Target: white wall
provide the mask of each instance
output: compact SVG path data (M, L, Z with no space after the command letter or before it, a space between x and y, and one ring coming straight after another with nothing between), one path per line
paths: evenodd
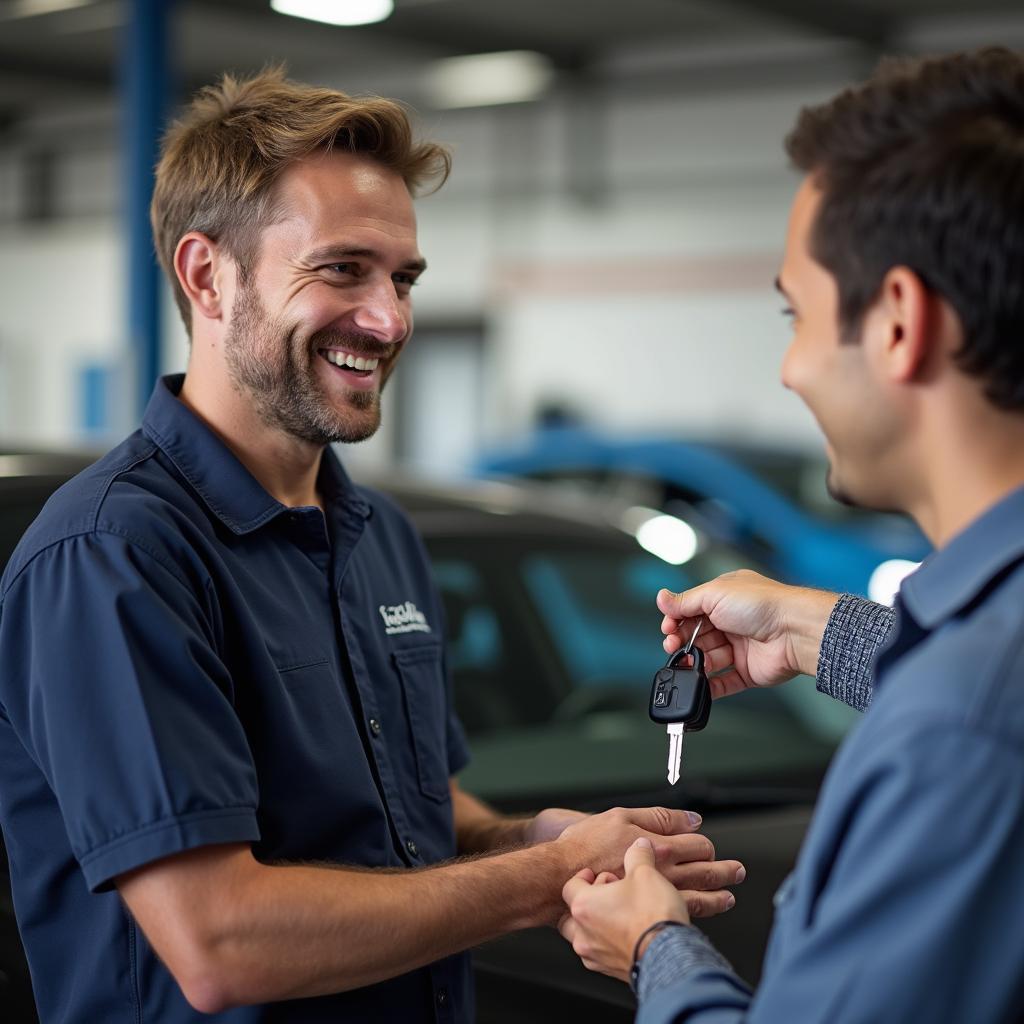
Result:
M605 183L596 198L579 194L568 140L579 109L560 95L539 106L456 112L432 118L425 131L455 147L455 171L445 190L420 202L421 245L431 267L415 296L421 324L480 318L487 334L487 390L478 435L485 440L525 430L541 400L565 397L597 422L614 426L784 437L814 443L814 428L802 407L777 384L777 369L786 338L772 286L795 179L787 169L780 144L800 105L829 95L842 81L816 89L673 96L614 95L588 114L601 131L589 141L596 157L583 163L583 178ZM0 225L0 442L32 440L55 444L74 441L77 424L76 375L83 362L106 361L124 366L123 256L117 219L118 183L115 155L89 152L67 158L60 171L62 219L43 227ZM167 301L165 369L183 368L186 351L175 310ZM0 153L0 182L16 177L17 152ZM444 373L439 373L435 416L445 416Z
M787 338L773 284L782 247L788 207L797 179L787 168L781 142L801 105L830 94L830 86L811 96L805 92L749 93L673 100L623 99L609 104L607 193L597 205L580 202L567 189L567 109L547 109L526 149L543 152L543 161L518 168L530 190L486 195L487 181L515 178L521 136L500 133L501 114L491 116L491 148L480 145L481 125L453 118L436 126L440 138L456 137L456 171L445 191L420 203L421 241L432 267L417 295L421 319L453 309L485 309L491 343L491 398L482 428L485 438L507 437L526 429L543 399L566 398L596 422L623 429L644 428L780 438L815 445L815 427L800 403L778 385L778 369ZM471 160L463 171L466 146L460 133L475 128Z
M114 359L121 349L124 298L119 283L123 279L122 250L115 225L108 218L73 220L37 228L4 227L0 245L0 417L0 437L3 441L55 445L74 440L75 425L79 422L76 387L78 371L86 364Z

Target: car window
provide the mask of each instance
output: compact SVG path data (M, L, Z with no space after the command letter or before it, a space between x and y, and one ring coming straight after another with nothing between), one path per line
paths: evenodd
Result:
M519 567L531 595L548 623L559 625L552 633L565 663L575 665L574 686L640 687L646 694L657 659L662 658L660 624L653 597L662 586L678 592L741 566L743 560L726 546L713 544L684 566L673 566L641 552L629 555L616 551L549 551L524 557ZM858 714L839 702L824 699L807 688L806 681L774 692L806 727L827 740L839 740ZM719 702L718 711L728 714L742 705L736 702Z
M664 786L666 747L664 733L646 717L651 675L664 662L654 595L661 586L680 590L737 566L729 549L713 546L685 566L671 566L636 547L508 538L458 544L458 551L433 549L435 570L449 616L450 658L458 707L470 736L473 759L464 779L474 792L510 807L540 806L543 802L655 791ZM815 691L813 681L805 679L772 689L717 701L706 731L688 736L684 749L684 783L723 786L816 784L837 741L857 716L852 710Z

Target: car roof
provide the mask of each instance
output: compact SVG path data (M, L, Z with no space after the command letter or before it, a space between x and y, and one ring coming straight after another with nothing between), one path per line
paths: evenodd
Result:
M358 482L388 494L406 510L425 538L480 536L511 537L541 537L562 542L567 540L629 544L635 544L635 539L616 522L622 511L613 503L587 501L580 496L564 493L541 484L493 482L443 482L407 476L372 477L359 474Z
M71 476L81 471L101 457L102 452L84 449L51 450L39 449L8 449L0 448L0 479L21 477L60 476Z
M628 545L635 544L634 536L620 525L623 509L612 501L595 501L540 484L525 482L499 482L487 481L447 482L419 477L403 472L361 472L354 474L356 482L382 492L398 503L409 515L427 540L476 536L513 537L542 537L552 540ZM0 489L27 494L36 486L48 492L94 462L102 453L89 450L0 450Z

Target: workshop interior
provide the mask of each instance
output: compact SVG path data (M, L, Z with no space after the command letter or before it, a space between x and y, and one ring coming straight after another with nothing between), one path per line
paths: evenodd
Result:
M748 985L758 984L773 916L772 898L793 868L827 769L860 713L817 692L812 676L711 702L701 650L670 659L662 644L658 591L682 592L736 569L891 606L902 581L931 555L932 542L902 513L843 505L828 492L828 453L815 417L779 376L792 331L777 287L791 201L801 181L782 145L799 112L868 77L883 57L937 55L995 45L1024 50L1024 9L1018 0L150 0L0 0L0 570L52 495L139 428L160 378L186 373L195 355L155 247L149 212L162 139L201 88L275 68L293 82L400 101L417 136L448 147L451 174L414 200L417 245L426 265L409 298L416 322L380 398L380 427L362 441L329 445L348 475L412 523L439 602L438 622L419 596L396 586L392 603L371 607L373 624L404 642L434 630L467 753L458 784L501 814L523 816L554 806L589 812L654 805L699 812L720 856L741 859L748 873L735 909L699 924ZM627 984L587 970L551 926L505 934L471 951L479 1022L633 1020L637 1003ZM6 870L0 873L0 1020L34 1024L43 977L25 964L19 910ZM429 737L415 737L417 764L432 757ZM436 1021L448 1021L445 988L437 989Z

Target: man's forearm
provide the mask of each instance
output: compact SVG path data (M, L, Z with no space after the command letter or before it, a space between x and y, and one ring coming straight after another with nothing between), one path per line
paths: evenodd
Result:
M213 871L194 873L186 886L168 876L166 887L150 885L144 893L133 891L130 879L121 885L122 892L157 952L167 962L190 1002L202 1012L216 1012L227 1007L325 994L360 987L400 974L510 931L555 920L561 907L560 891L565 880L576 868L565 848L549 843L490 857L454 862L440 867L396 873L300 866L265 866L255 861L244 847ZM149 871L175 871L174 862L191 860L190 854ZM177 900L180 906L168 908L167 900Z
M471 854L488 853L520 847L527 842L527 831L531 817L509 817L500 814L478 799L460 788L454 779L450 785L457 845L460 854Z

